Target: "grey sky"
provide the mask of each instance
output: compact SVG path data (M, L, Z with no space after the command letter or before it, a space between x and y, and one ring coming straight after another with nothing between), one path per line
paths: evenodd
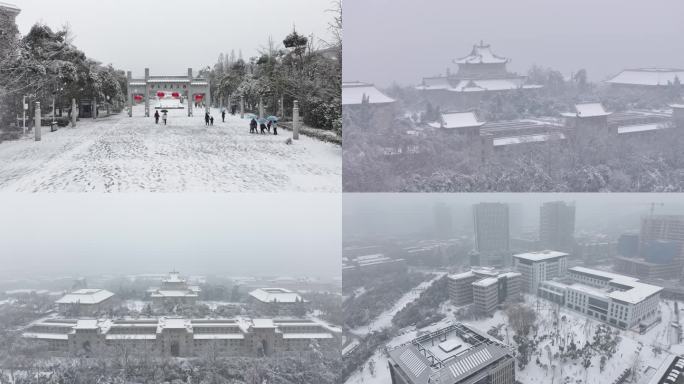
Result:
M104 63L111 63L120 69L131 70L137 75L143 75L145 66L150 67L152 75L163 75L186 74L188 67L199 68L208 65L213 65L221 52L228 53L235 48L236 55L241 48L245 59L257 54L259 48L267 45L269 35L279 44L295 25L299 32L329 39L328 23L333 15L325 10L332 8L330 0L167 0L163 1L115 0L86 1L82 0L8 0L23 9L17 20L20 31L25 35L38 20L56 29L69 22L75 37L74 43L89 56Z
M185 273L222 274L237 276L254 275L336 277L341 275L341 197L337 194L280 193L276 194L235 194L218 194L5 194L0 201L0 261L3 272L21 275L32 272L61 274L136 273L163 273L175 268Z
M684 202L680 194L618 194L614 193L602 194L527 193L523 194L498 193L430 194L404 194L345 194L343 198L343 230L346 235L367 235L375 233L386 235L400 235L433 230L434 224L433 208L436 203L442 203L452 209L457 235L468 235L472 230L472 205L483 201L510 203L512 224L522 228L510 228L513 234L518 233L522 230L536 230L538 226L539 208L543 202L561 200L576 203L576 231L588 230L614 235L627 231L639 229L639 217L650 212L651 203L656 203L654 212L664 214L684 214Z
M555 68L566 75L585 67L591 80L602 80L625 68L636 67L684 67L684 51L680 48L684 43L684 24L681 17L684 13L684 0L625 1L621 0L458 0L431 0L425 1L403 0L345 0L344 5L344 57L343 78L347 81L358 80L387 85L394 81L403 84L417 84L426 76L444 74L447 66L456 69L452 59L468 55L473 44L482 40L491 44L495 53L512 59L509 69L523 74L534 64Z

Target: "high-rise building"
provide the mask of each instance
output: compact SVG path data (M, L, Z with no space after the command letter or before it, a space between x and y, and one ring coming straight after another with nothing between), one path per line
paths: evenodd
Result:
M681 277L684 264L684 215L650 215L642 217L639 239L639 257L630 257L622 255L615 258L615 267L617 271L642 278L661 278L665 279Z
M449 295L453 304L459 306L473 304L476 312L490 314L502 303L508 301L513 301L520 298L521 288L521 273L513 272L500 273L492 268L476 268L466 272L447 276L448 282Z
M575 217L575 205L560 201L554 202L547 202L542 205L540 209L540 218L539 235L541 248L551 249L568 252L573 249L574 241Z
M476 240L476 250L482 255L506 252L510 251L509 210L508 205L503 203L491 203L487 202L477 204L473 206L474 225Z

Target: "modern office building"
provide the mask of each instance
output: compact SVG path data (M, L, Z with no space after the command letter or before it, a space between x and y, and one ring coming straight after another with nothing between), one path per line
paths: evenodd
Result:
M547 250L538 252L531 252L513 255L513 269L522 274L522 288L523 292L536 294L539 284L543 281L564 276L567 270L567 253L556 251Z
M139 319L43 319L30 324L25 330L22 336L26 339L46 345L47 349L57 356L69 355L96 354L101 351L127 349L131 354L142 353L157 356L191 357L200 355L209 349L222 355L237 356L259 356L309 350L316 344L318 348L338 349L340 344L341 329L324 323L309 319L248 319L244 318L224 319L193 319L174 317Z
M521 273L513 272L500 273L493 269L489 268L475 268L469 271L457 274L447 275L450 300L454 305L461 306L472 304L478 313L491 314L502 303L520 298L521 288Z
M539 296L596 319L623 329L635 329L643 332L660 320L659 304L662 287L643 283L635 278L603 271L581 267L573 267L568 270L568 278L541 282L538 291Z
M417 338L405 344L389 350L389 367L392 384L426 384L430 383L449 384L515 384L515 361L514 354L511 349L478 330L460 323L456 323L447 327Z
M540 208L539 238L541 247L548 249L552 249L567 252L572 252L574 243L575 217L575 205L561 201L554 202L546 202Z
M65 295L56 301L58 307L58 311L63 315L72 316L93 316L106 311L111 308L113 293L103 289L80 289Z

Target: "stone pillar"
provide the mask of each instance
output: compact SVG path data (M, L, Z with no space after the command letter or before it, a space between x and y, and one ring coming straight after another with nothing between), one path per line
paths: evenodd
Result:
M207 87L205 90L205 113L210 113L211 103L211 91L209 86L207 86Z
M192 68L188 68L188 79L187 94L187 98L186 102L187 102L188 117L192 116L193 106L194 101L192 91L192 81L193 79Z
M296 100L294 101L293 112L292 122L293 134L293 140L298 140L299 138L299 128L300 123L299 108L298 101Z
M284 103L284 98L282 95L279 99L279 103L278 118L279 116L282 120L285 116Z
M149 68L145 68L145 93L144 97L145 107L145 117L149 117L150 115L150 110L149 93L150 91L148 82L149 78Z
M241 119L244 119L244 96L240 96L240 113Z
M74 98L72 98L71 113L71 121L72 127L75 127L76 125L77 116L78 112L77 113L76 99Z
M263 98L263 97L260 96L259 101L259 117L260 119L264 118Z
M97 98L93 98L92 100L91 98L91 103L92 119L97 119Z
M132 76L132 72L128 70L127 74L127 78L128 84L127 88L128 100L128 113L129 117L132 117L133 99L131 84Z
M35 141L41 141L41 136L42 132L41 127L41 113L40 102L35 102L35 106L34 127Z

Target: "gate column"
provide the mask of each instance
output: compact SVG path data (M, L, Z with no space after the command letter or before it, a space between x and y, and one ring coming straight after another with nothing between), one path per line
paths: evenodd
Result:
M192 81L193 79L192 68L188 68L188 76L187 95L187 99L188 117L192 116L193 112L193 104L194 102L192 88Z
M128 113L129 117L133 117L132 116L133 98L131 84L132 76L132 72L128 70L127 74L127 78L128 84L127 88L128 104Z
M149 117L150 115L149 90L150 92L149 85L149 68L145 68L145 93L144 97L145 105L145 117Z

